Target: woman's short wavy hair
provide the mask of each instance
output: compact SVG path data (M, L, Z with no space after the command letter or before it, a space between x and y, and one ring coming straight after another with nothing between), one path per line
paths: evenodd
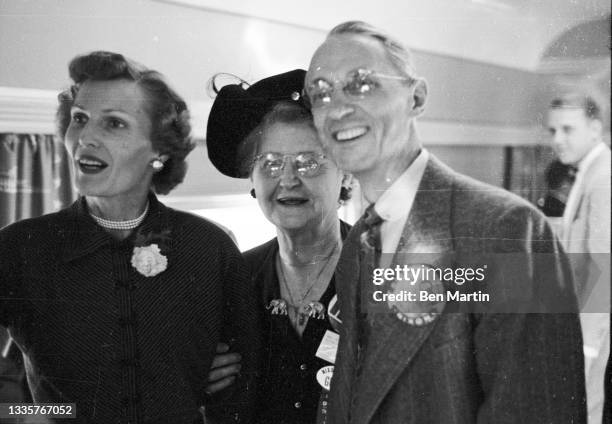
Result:
M262 121L246 138L240 145L238 149L238 161L241 171L245 175L251 175L253 167L253 158L260 153L260 147L262 143L262 138L268 128L275 124L280 123L292 125L304 125L310 128L316 135L316 130L311 112L307 109L293 102L285 101L287 102L278 102L264 117ZM338 200L345 201L350 200L352 193L352 186L346 186L342 185Z
M133 81L142 88L147 98L145 108L151 121L151 131L150 138L153 147L159 154L168 156L162 169L154 174L152 182L154 191L159 194L167 194L184 179L187 169L186 156L196 147L190 136L191 129L189 112L185 102L167 83L159 72L147 68L117 53L98 51L76 57L69 63L69 74L74 83L70 88L58 95L59 103L57 114L57 133L63 140L71 120L70 111L81 85L88 80L97 81L127 80Z

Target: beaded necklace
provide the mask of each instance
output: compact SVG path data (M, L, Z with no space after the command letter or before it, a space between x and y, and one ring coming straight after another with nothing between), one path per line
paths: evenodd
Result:
M123 221L119 221L109 220L99 217L90 212L89 213L91 217L95 220L97 224L106 229L117 230L131 230L139 226L147 215L149 208L149 202L147 202L144 212L136 218L128 220Z

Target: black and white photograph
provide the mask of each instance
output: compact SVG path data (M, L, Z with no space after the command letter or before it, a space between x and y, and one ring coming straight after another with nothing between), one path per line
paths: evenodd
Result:
M612 371L610 363L611 269L611 3L607 0L347 0L302 2L273 0L0 0L0 424L612 424Z

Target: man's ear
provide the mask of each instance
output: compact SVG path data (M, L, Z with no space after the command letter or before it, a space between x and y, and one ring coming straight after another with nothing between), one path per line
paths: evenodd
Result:
M426 80L422 78L418 78L413 82L412 93L412 105L411 116L414 117L421 115L424 112L428 91Z
M598 119L590 119L589 122L589 127L591 131L595 137L599 137L602 134L603 130L603 126L602 122Z

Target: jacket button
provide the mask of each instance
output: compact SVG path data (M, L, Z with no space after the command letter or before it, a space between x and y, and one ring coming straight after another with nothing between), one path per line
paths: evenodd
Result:
M297 409L301 408L302 405L301 402L295 402L294 405L295 408Z
M308 369L308 368L307 364L304 363L300 365L300 370L304 371Z

